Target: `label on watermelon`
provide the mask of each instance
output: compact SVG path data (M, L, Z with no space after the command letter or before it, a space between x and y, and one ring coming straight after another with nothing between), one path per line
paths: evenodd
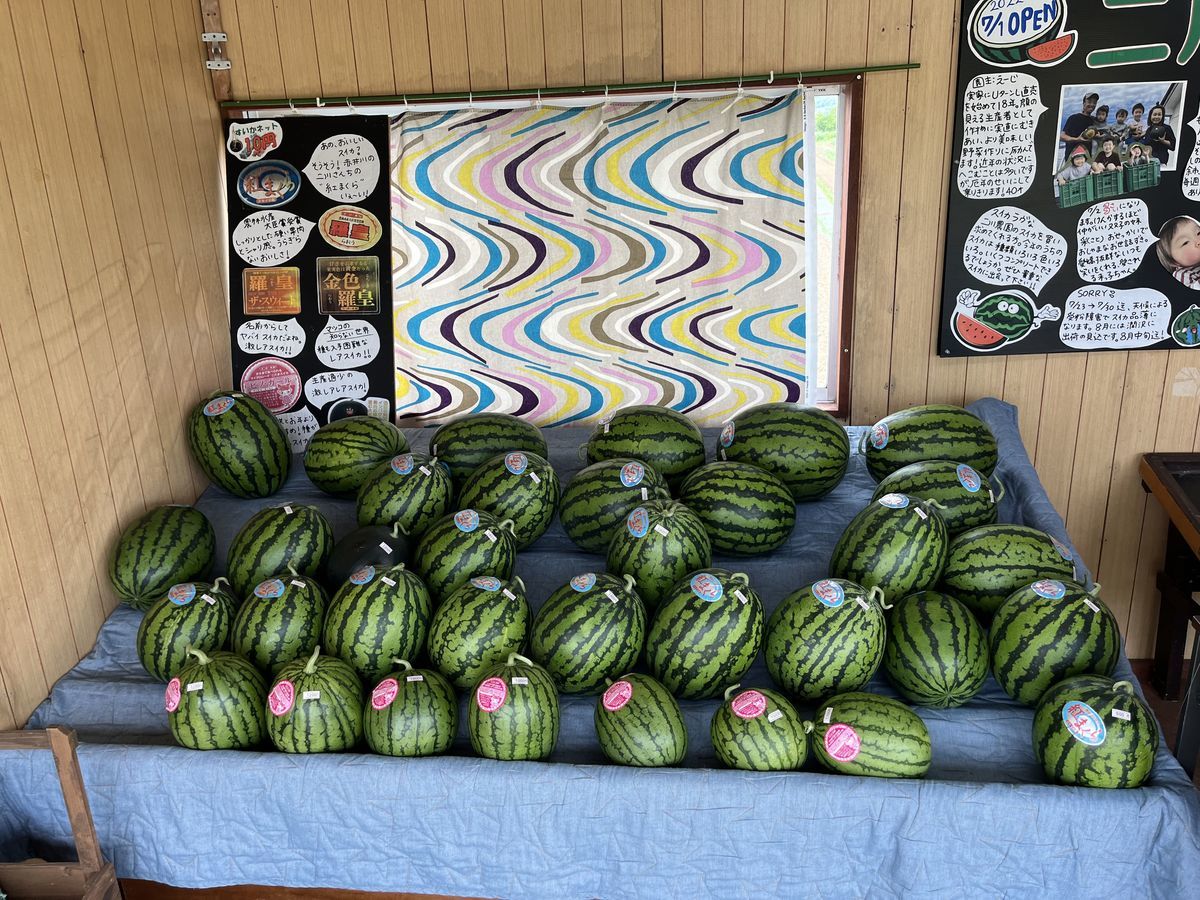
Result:
M654 528L655 532L662 536L666 537L670 535L670 531L664 526L660 523L655 523Z
M514 676L511 680L512 686L527 686L529 682L528 678L524 676Z
M213 597L206 593L201 595L201 599L208 605L215 605L217 601Z
M767 697L757 690L748 690L734 697L731 703L731 711L740 718L748 720L759 717L765 712L767 704Z
M618 603L620 598L610 589L605 591L606 597L613 603Z
M610 685L603 694L602 701L604 708L610 712L618 711L626 705L632 697L633 686L629 681L619 680Z
M418 470L421 474L427 477L431 476L432 471L428 466L421 465Z
M493 576L479 576L471 578L470 582L474 587L491 592L495 592L499 591L502 585L501 581L497 578Z
M623 466L620 472L620 480L623 486L628 487L634 487L639 485L643 480L645 473L645 468L640 462L632 461Z
M350 582L356 585L362 585L368 583L374 578L375 572L375 568L369 564L360 568L351 574L349 578Z
M203 689L204 683L202 682L193 682L186 685L186 692L191 693L200 691Z
M236 401L233 397L227 396L222 396L211 400L204 406L203 414L208 417L213 417L218 416L226 412L234 406Z
M167 595L171 603L180 606L188 605L196 595L196 586L192 583L181 583L172 586L169 590Z
M374 710L383 710L393 703L398 693L399 687L397 680L393 678L387 678L380 682L374 689L371 696L371 705Z
M1128 722L1132 720L1131 714L1127 711L1114 708L1111 712L1112 717L1119 720Z
M423 682L425 678L420 674L410 674L406 676L406 682L410 683Z
M302 699L306 701L317 700L321 699L321 692L318 690L310 690L302 692Z
M782 710L776 709L767 715L767 721L772 724L782 718L784 714Z
M835 760L842 762L849 762L856 758L860 751L861 745L861 739L852 727L843 723L838 723L831 726L826 732L824 738L824 746L829 756Z
M502 593L507 599L514 600L516 599L516 595L508 588L503 588Z
M295 689L293 683L287 680L282 680L274 686L268 696L268 706L273 715L280 717L290 712L294 705L295 699Z
M454 514L454 522L456 526L461 532L466 533L472 532L478 528L480 521L479 515L474 509L464 509Z
M528 458L523 452L513 452L506 455L504 459L504 464L506 468L511 474L519 476L525 473L528 467Z
M721 431L719 440L721 448L728 448L733 443L735 435L735 423L731 421L725 424Z
M539 476L536 472L531 470L528 474L531 480L536 484L540 484L541 480Z
M1089 597L1085 596L1083 599L1085 604L1091 611L1096 613L1100 612L1099 606Z
M895 493L889 493L879 498L878 502L883 506L894 509L901 509L906 508L909 504L909 500L906 495Z
M253 592L255 596L264 599L273 599L282 596L285 590L285 585L281 579L269 579L260 583L255 587ZM302 581L300 586L304 586Z
M381 541L378 545L379 548L389 555L393 554L393 548L387 543Z
M1098 746L1104 742L1106 735L1106 728L1100 715L1089 705L1079 700L1067 700L1062 709L1062 716L1065 726L1075 739L1088 746Z
M832 608L838 608L844 603L845 597L844 589L835 581L826 579L814 583L810 589L815 599L827 607Z
M1061 557L1066 561L1073 561L1073 558L1069 549L1061 542L1052 536L1051 541L1054 547Z
M886 422L881 421L877 423L872 427L870 439L870 443L873 448L880 450L886 446L889 440L889 428Z
M476 703L483 712L492 713L500 709L506 701L508 692L508 686L502 678L493 676L484 680L478 687L476 691Z
M1035 594L1042 598L1054 600L1060 599L1065 596L1066 588L1062 582L1056 580L1044 579L1031 584L1031 588Z
M180 705L182 693L180 680L176 677L171 679L166 688L165 693L165 708L168 713L172 713L176 711Z
M292 579L290 582L291 586L302 588L307 587L307 583L302 580L296 579Z
M408 474L414 469L414 457L410 454L403 454L395 457L391 460L390 467L395 474L403 476Z
M957 478L962 487L970 493L975 493L979 491L982 483L979 474L971 467L965 464L959 464L956 469Z
M497 539L493 531L487 528L484 533L486 537L491 543L496 543Z
M696 597L707 602L717 602L724 596L724 587L718 578L708 573L700 572L690 580L690 588Z
M396 583L393 579L387 576L381 576L381 582L386 585L390 587L395 587Z
M627 515L626 525L627 529L632 536L636 538L641 538L645 536L649 529L649 512L643 507L637 507Z
M577 592L583 593L588 591L596 584L596 577L594 573L587 573L573 577L570 582L571 587Z

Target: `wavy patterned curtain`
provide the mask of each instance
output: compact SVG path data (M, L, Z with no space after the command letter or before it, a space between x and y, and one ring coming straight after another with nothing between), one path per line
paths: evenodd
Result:
M544 426L586 422L634 402L667 405L714 425L749 403L805 398L804 97L795 92L781 97L693 99L571 108L474 109L403 114L392 123L395 322L398 414L409 421L435 421L474 411L512 412Z

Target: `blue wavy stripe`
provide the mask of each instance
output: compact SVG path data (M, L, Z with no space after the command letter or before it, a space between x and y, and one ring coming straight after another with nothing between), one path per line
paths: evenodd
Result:
M788 321L788 330L801 339L807 341L806 320L806 313L802 312Z
M753 243L763 251L768 261L765 270L751 281L734 291L734 296L737 296L771 277L782 267L782 254L774 247L743 231L734 231L737 235Z
M525 367L542 373L548 373L579 386L587 392L590 398L588 406L583 410L551 424L555 426L562 426L594 415L602 409L605 401L603 393L589 382L550 368L541 364L531 364Z
M530 305L539 302L545 295L524 299L512 304L482 313L472 320L469 325L469 332L473 340L478 344L502 356L524 362L525 356L506 350L491 343L486 340L483 333L486 324L495 318L504 314Z
M408 125L408 116L402 116L402 125L404 133L409 133L427 131L436 128L445 123L455 115L455 111L446 111L434 121L421 125Z
M594 362L601 362L600 358L580 353L549 343L542 338L542 325L546 318L559 308L566 304L597 296L599 292L590 292L582 294L574 294L563 298L548 307L525 324L523 330L527 337L542 348L569 356Z
M738 334L746 343L752 345L773 347L795 353L797 349L794 345L785 344L758 336L753 332L752 327L757 320L766 316L797 309L799 305L794 305L773 309L764 310L746 317L739 323Z
M661 211L616 195L601 188L596 178L596 168L605 153L616 146L631 139L643 131L654 126L655 122L647 122L637 128L615 137L597 149L589 158L585 166L584 179L587 189L596 199L617 205L657 215Z
M548 230L554 232L573 245L579 256L578 262L568 271L545 286L551 288L584 272L595 261L595 248L589 238L577 234L534 214L527 214L526 218Z
M669 106L671 101L669 99L648 105L646 109L629 114L609 121L608 124L610 128L618 126L622 126L647 116L655 114L665 109Z
M804 180L803 175L798 166L798 158L804 150L804 142L803 139L796 141L783 155L780 161L780 170L784 177L795 184L800 188L804 188Z
M442 255L439 244L423 232L413 228L398 219L393 218L393 222L400 225L408 234L415 238L424 246L426 253L426 260L419 272L404 282L396 286L397 289L409 286L423 279L427 274L435 269L441 260Z
M699 352L691 347L679 343L673 340L665 333L664 326L667 320L672 317L724 293L724 291L718 291L689 302L670 308L651 319L648 330L650 338L661 347L670 348L684 354L693 356L706 362L717 364L723 367L728 366L727 361Z
M420 405L433 396L433 392L426 387L420 382L414 378L409 377L409 382L417 392L417 399L397 408L397 413L404 409Z
M455 219L451 219L452 223L481 242L486 249L488 258L483 271L468 283L462 286L461 290L466 291L489 277L500 268L503 258L503 254L499 244L483 231Z
M645 366L628 359L621 357L621 362L635 369L661 377L665 377L679 384L683 390L683 395L682 399L672 404L670 408L681 411L691 407L699 393L693 381L678 374L673 370L656 367Z
M715 215L718 211L708 208L684 205L668 198L652 186L648 170L650 158L663 147L674 140L709 124L704 122L671 134L655 143L635 159L630 168L630 178L639 189L665 205L674 208L696 213Z
M636 233L652 246L653 250L650 260L638 270L630 274L618 283L623 284L640 277L658 268L665 259L667 254L667 248L665 242L647 230L638 227L626 219L614 217L593 209L589 209L589 214L605 220Z
M806 375L769 364L758 359L743 357L742 362L738 364L749 368L751 363L755 366L765 370L776 373L781 376L794 382L802 383L807 381ZM803 355L798 353L795 347L787 348L797 355Z
M513 137L517 137L534 130L576 117L586 111L587 107L577 107L579 108L568 109L547 119L539 121L513 132Z
M779 136L752 145L736 153L731 163L729 175L736 183L749 192L803 206L800 201L764 187L747 178L743 171L745 157L757 151L786 141L786 136Z
M483 381L462 371L447 369L431 366L422 366L427 370L462 379L469 382L479 389L479 397L476 405L472 412L485 411L494 403L496 396L492 388Z
M450 153L464 143L485 130L487 126L480 126L472 131L465 133L460 137L446 146L429 154L417 164L414 174L415 181L422 194L433 199L443 206L457 211L467 215L478 215L479 211L461 205L451 200L436 190L429 176L429 169L442 157Z

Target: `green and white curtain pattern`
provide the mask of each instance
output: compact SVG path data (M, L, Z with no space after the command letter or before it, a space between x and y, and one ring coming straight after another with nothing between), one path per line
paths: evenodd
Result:
M397 409L402 421L436 421L471 412L510 412L542 425L590 422L635 402L668 405L704 424L717 424L748 404L805 398L804 96L798 91L784 96L663 100L578 108L464 109L448 112L409 112L393 120L392 161Z

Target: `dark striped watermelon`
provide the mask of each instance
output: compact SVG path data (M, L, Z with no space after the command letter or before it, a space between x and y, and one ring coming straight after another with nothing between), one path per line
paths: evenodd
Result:
M552 675L559 690L565 693L590 693L598 691L610 680L635 665L643 648L646 630L646 613L631 576L621 579L612 575L587 573L576 576L549 596L535 617L530 640L530 655Z
M781 694L764 688L739 690L740 685L734 685L725 692L725 700L715 711L710 723L710 738L718 758L728 767L751 771L785 771L799 769L808 757L808 741L803 719L792 704Z
M601 750L610 761L619 764L643 767L675 766L683 760L687 749L687 734L679 704L666 687L648 675L628 673L611 683L597 701L594 714L594 725Z
M846 430L828 413L818 408L781 402L761 404L742 411L725 424L719 439L718 458L755 465L774 474L788 487L794 500L799 501L817 499L834 489L841 481L848 466L850 446Z
M507 580L488 575L474 577L453 592L436 610L429 630L428 655L435 668L457 688L469 688L477 684L484 672L504 662L510 653L521 653L527 640L531 615L523 582L517 576Z
M878 421L865 436L865 459L869 472L878 481L909 464L929 460L947 460L968 465L986 476L991 476L998 459L996 441L989 427L979 418L961 407L941 403L911 407L892 414Z
M243 597L263 580L290 570L302 575L317 577L333 549L332 529L317 507L299 504L286 504L260 510L246 522L232 540L228 551L227 574L236 594Z
M707 568L692 573L679 583L656 612L647 634L646 657L650 672L677 697L690 699L719 697L729 685L739 681L757 657L762 640L764 615L761 600L743 573L733 573L721 568Z
M1010 697L1028 706L1036 705L1047 688L1069 676L1083 674L1111 675L1120 652L1120 634L1115 618L1097 595L1076 582L1042 579L1014 592L997 611L989 633L993 673L998 683Z
M303 458L305 470L310 480L322 491L337 496L353 496L365 480L379 465L408 450L408 443L402 432L392 423L366 416L353 416L335 420L319 428L309 440Z
M560 491L559 478L544 457L518 450L490 458L474 470L465 480L459 495L459 505L489 512L502 520L507 519L513 521L513 533L519 550L527 547L543 535L552 521L558 506Z
M109 566L109 578L117 596L125 603L136 609L148 609L172 584L206 578L212 567L215 551L215 534L212 526L202 512L189 506L171 505L152 509L124 530L114 547Z
M679 499L701 519L709 535L713 549L720 553L749 556L767 553L786 543L795 524L795 503L786 485L774 475L756 466L738 462L714 462L694 470L681 484Z
M649 405L636 405L621 409L600 420L586 443L586 460L590 465L605 459L628 458L640 460L649 465L672 485L676 485L691 471L704 463L705 453L703 441L699 428L686 416L669 408Z
M147 672L157 680L168 681L187 661L187 649L194 648L206 653L226 648L229 643L233 618L239 603L228 587L228 582L222 577L212 584L201 582L186 582L174 585L146 613L139 626L136 641L138 655Z
M932 460L910 464L884 478L877 487L872 499L877 500L888 493L897 493L934 501L951 535L995 522L999 503L999 496L988 478L966 464L942 460Z
M476 753L487 758L510 761L544 759L552 753L558 738L560 722L559 702L553 681L547 672L528 659L513 652L505 663L487 670L473 691L468 707L468 725L471 743Z
M533 453L545 459L548 455L547 446L538 428L534 425L511 415L498 413L477 413L468 415L445 424L436 430L430 440L430 452L448 466L455 486L460 486L475 468L496 455L513 451Z
M273 672L291 660L309 655L320 642L328 598L320 585L311 577L285 574L261 581L243 602L233 621L231 639L231 648L265 672Z
M1048 689L1039 703L1033 721L1033 745L1035 755L1050 780L1062 784L1104 788L1132 788L1142 786L1151 775L1159 740L1158 724L1153 713L1128 682L1090 676L1077 676L1060 682Z
M886 637L885 615L880 603L882 591L877 588L869 591L852 582L838 579L824 579L791 594L783 599L772 614L766 628L764 651L767 669L774 681L792 696L812 702L836 693L855 690L867 684L876 672L882 659Z
M925 723L906 705L893 699L865 692L850 692L834 696L819 706L813 723L812 744L814 755L830 771L849 775L910 778L925 776L931 763L931 742Z
M710 566L712 559L711 542L703 523L695 513L682 504L673 501L653 500L634 508L627 516L624 524L613 536L607 552L607 568L610 573L620 576L630 575L634 578L637 592L649 611L657 607L678 581L690 572Z
M378 570L369 565L359 570L337 591L326 612L322 641L326 653L347 662L364 681L377 681L390 669L394 658L416 658L424 646L432 614L431 600L425 586L415 574L402 564L390 568Z
M560 520L567 535L582 550L605 553L616 530L621 527L631 509L648 500L669 500L670 494L665 479L652 468L641 461L627 458L616 458L595 463L579 471L563 491L560 506Z
M488 512L463 509L438 521L423 536L414 555L414 567L426 584L436 605L441 603L460 587L476 576L489 575L505 580L511 577L516 558L516 547L509 520L501 521Z
M1013 591L1040 579L1070 579L1075 577L1075 567L1071 553L1066 546L1042 531L1021 525L1000 524L978 527L959 535L951 542L939 589L957 598L983 620L989 619Z
M886 599L891 600L932 588L937 584L946 561L949 542L946 527L939 514L928 502L900 494L888 494L872 502L850 522L836 545L832 556L831 571L834 577L848 580L868 588L880 586Z
M904 597L894 606L889 619L889 631L883 662L889 681L909 701L921 706L944 708L961 706L981 690L989 671L988 647L984 632L965 606L952 597L932 590Z
M371 565L378 569L411 562L411 543L398 524L390 526L363 526L354 530L337 542L326 562L323 581L329 590L335 592L356 571L366 565Z
M405 534L415 540L452 509L454 491L448 469L434 457L419 453L405 453L376 468L359 489L356 501L356 514L359 525L391 526L397 522Z
M202 399L191 411L188 423L188 440L193 457L210 481L238 497L257 498L270 496L280 489L287 477L291 460L291 445L278 421L259 401L243 393L217 391Z
M318 647L310 657L294 660L280 669L267 696L267 721L268 733L276 749L286 753L305 753L339 752L354 749L363 733L363 697L362 684L354 670L342 660L322 654Z
M233 653L216 650L209 654L193 648L189 653L189 659L168 684L164 695L169 729L179 746L195 750L241 750L254 748L266 740L265 706L267 686L262 674L248 661Z
M458 706L453 687L439 672L426 669L415 669L404 659L393 660L400 668L390 673L375 685L365 706L363 727L366 743L373 752L394 757L419 757L440 754L449 749L457 733L458 723Z

